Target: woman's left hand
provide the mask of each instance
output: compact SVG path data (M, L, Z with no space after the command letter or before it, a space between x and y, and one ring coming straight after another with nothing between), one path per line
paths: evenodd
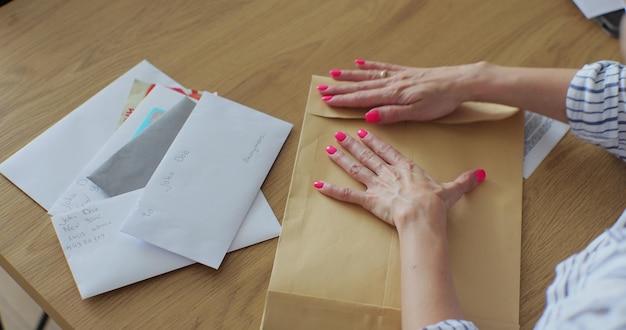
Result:
M352 83L329 86L325 85L317 86L323 100L331 106L346 107L369 108L364 118L371 123L391 123L401 121L425 121L439 118L451 113L463 102L473 99L473 89L475 78L485 71L486 64L480 63L446 67L426 68L415 68L380 62L357 60L358 70L330 70L331 77L338 81L344 81Z

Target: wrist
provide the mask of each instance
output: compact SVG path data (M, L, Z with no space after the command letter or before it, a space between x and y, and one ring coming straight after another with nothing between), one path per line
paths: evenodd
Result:
M578 69L544 68L529 68L502 66L485 62L474 63L470 65L469 73L466 83L468 101L476 101L503 104L538 113L564 122L568 122L565 111L565 101L570 83Z
M467 65L467 73L465 79L462 80L463 86L467 92L464 101L492 102L490 94L495 80L498 76L497 72L501 67L497 65L484 61L479 62Z
M447 212L444 205L431 205L430 207L422 208L420 213L409 217L404 217L395 222L395 226L400 240L407 239L412 239L418 237L441 238L444 242L446 239L446 230Z
M463 315L455 291L451 273L447 240L444 226L432 226L431 219L415 219L415 221L407 221L398 227L401 266L402 310L411 312L402 314L403 327L408 327L418 328L447 319L462 319Z

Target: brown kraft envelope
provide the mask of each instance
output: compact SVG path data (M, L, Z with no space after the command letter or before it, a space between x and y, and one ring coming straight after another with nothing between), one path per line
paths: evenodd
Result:
M324 149L328 145L337 145L333 134L340 130L355 136L358 129L363 128L379 136L441 181L451 181L464 171L476 168L485 168L488 178L473 191L467 194L449 211L447 227L454 284L466 317L482 329L519 329L519 298L522 200L523 130L523 112L514 108L493 104L467 103L457 112L437 122L405 122L386 125L367 124L363 119L364 111L351 109L332 109L325 105L315 87L319 85L337 83L328 78L313 76L280 237L276 254L261 329L400 329L400 264L398 239L396 230L358 206L337 201L323 195L313 188L313 182L321 180L359 189L365 189L329 159Z

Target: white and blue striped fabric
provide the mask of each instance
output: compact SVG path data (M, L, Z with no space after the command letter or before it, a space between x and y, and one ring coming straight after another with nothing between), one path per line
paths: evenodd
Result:
M455 320L451 319L449 320L442 321L436 324L431 325L422 329L423 330L477 330L477 328L472 322L465 320Z
M571 82L567 95L566 104L567 115L569 119L572 133L584 140L602 147L626 161L626 68L618 62L601 61L592 64L586 65L577 73Z
M570 257L556 267L556 273L555 280L548 289L546 295L546 309L534 329L604 329L609 330L626 329L626 210L615 224L599 236L581 252Z
M615 224L599 236L582 251L568 258L557 266L555 279L546 292L546 309L534 329L602 329L609 330L626 329L626 209ZM566 108L572 133L581 139L602 147L626 162L626 67L616 62L601 61L584 66L573 78L567 93ZM447 320L424 328L423 330L445 329L450 330L477 329L471 322L459 320Z

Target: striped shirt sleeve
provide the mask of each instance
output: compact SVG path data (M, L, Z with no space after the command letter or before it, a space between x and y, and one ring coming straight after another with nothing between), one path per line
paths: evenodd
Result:
M546 292L546 308L541 318L535 326L535 330L570 329L626 329L626 210L613 226L600 235L582 251L568 258L557 266L555 272L555 279Z
M617 156L626 161L626 68L617 62L601 61L589 64L580 69L571 81L567 94L566 103L566 110L572 132L581 139L602 147Z
M450 320L445 320L429 326L423 328L420 330L479 330L472 322L465 320L460 320L448 319Z

